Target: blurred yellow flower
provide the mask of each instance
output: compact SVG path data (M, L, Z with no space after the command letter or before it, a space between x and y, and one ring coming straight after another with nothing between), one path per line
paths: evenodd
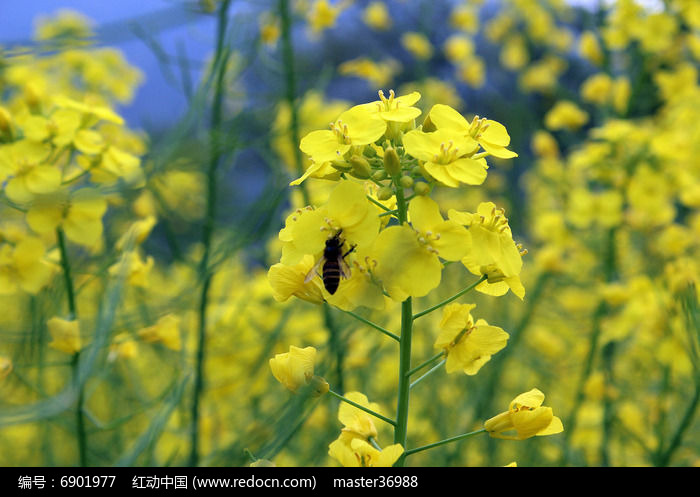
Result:
M424 34L416 32L406 32L401 37L401 43L404 48L416 58L420 60L427 60L431 58L433 54L433 46Z
M53 348L68 354L74 354L80 351L82 347L82 343L80 333L79 324L77 320L67 320L57 317L53 317L47 321L47 325L53 340L48 344Z
M172 314L167 314L159 319L154 325L141 329L137 333L140 338L145 342L150 343L160 343L164 346L173 350L180 350L182 346L181 342L180 327L181 318Z
M386 4L382 1L371 1L365 8L362 14L362 18L365 24L375 30L384 31L390 29L392 25L392 21Z
M392 445L380 450L373 447L366 441L360 438L355 437L349 433L344 432L333 442L329 445L329 456L337 460L343 467L390 467L397 461L404 451L403 447L399 444Z

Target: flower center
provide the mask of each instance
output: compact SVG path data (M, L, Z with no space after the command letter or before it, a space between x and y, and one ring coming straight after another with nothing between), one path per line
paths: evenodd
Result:
M331 131L335 134L337 139L339 143L344 144L351 144L351 140L349 136L349 131L347 125L342 122L342 120L339 120L334 123L330 123L330 127Z
M440 145L440 153L434 155L434 162L440 164L445 165L454 162L458 158L460 153L458 147L453 147L454 143L450 140L447 144L443 142Z

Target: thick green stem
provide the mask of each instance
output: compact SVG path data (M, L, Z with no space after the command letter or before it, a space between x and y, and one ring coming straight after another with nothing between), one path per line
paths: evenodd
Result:
M338 330L332 315L330 306L324 302L323 308L324 322L329 334L329 345L332 353L335 357L335 369L336 371L334 385L341 391L345 391L344 386L343 369L344 353L344 349L340 343L339 330Z
M419 318L436 310L452 302L465 294L473 289L488 278L485 274L481 278L469 286L447 299L425 310L415 314L412 319L414 320Z
M211 244L215 226L217 194L217 173L221 155L221 131L224 89L224 78L226 71L226 60L224 43L230 0L224 0L220 6L218 14L215 57L213 67L215 74L215 87L212 108L210 138L210 160L207 173L207 199L206 216L203 227L202 240L204 251L200 265L200 273L202 280L202 288L200 298L198 326L198 340L195 361L195 374L191 413L191 421L189 466L197 466L199 462L199 428L200 404L205 382L204 375L204 366L206 355L206 338L208 297L212 276L209 266L211 251Z
M286 97L290 110L290 131L296 171L299 176L303 175L304 171L302 156L299 147L300 140L298 108L296 98L296 78L294 52L291 36L291 16L289 10L289 0L279 0L278 8L280 18L283 59L286 83ZM308 192L303 182L300 186L302 193L305 205L310 205L310 200Z
M481 433L485 433L487 431L482 428L482 429L460 435L453 437L437 442L420 447L408 450L405 453L406 456L410 455L426 450L441 446L447 444L463 440L470 437Z
M409 410L410 379L407 374L411 369L412 326L413 322L412 297L402 302L401 313L401 324L399 368L399 378L396 423L394 433L394 443L398 443L405 448L407 441L407 426ZM398 218L400 224L407 222L407 210L408 206L404 196L403 188L399 184L398 177L395 178ZM396 461L395 466L400 467L404 466L406 454L405 453Z
M87 466L87 436L83 411L84 395L84 390L78 374L79 369L80 351L76 351L71 362L73 378L78 394L76 409L76 427L79 457L79 464L82 468ZM64 233L61 227L57 227L56 232L60 255L61 266L63 271L67 297L70 319L77 320L77 308L69 258L67 252Z
M389 424L396 427L396 421L382 415L345 397L337 393L330 389L328 393L342 401L359 409Z

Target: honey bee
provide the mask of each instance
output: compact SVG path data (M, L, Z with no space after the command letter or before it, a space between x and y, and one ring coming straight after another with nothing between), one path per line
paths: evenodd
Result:
M343 246L345 242L341 237L342 228L332 237L326 240L323 255L312 269L310 270L305 279L305 283L310 282L322 266L322 272L321 274L325 289L332 295L336 292L340 282L341 277L348 279L351 274L350 266L344 261L346 257L355 250L356 246L354 244L347 252L343 253Z

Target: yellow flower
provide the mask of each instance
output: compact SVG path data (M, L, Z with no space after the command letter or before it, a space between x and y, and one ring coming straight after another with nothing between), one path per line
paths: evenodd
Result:
M300 148L305 154L310 156L315 163L321 165L326 162L341 159L354 146L363 146L374 142L385 134L386 128L386 122L376 112L372 112L366 105L356 106L342 113L332 125L330 130L319 130L311 132L301 139Z
M476 287L478 291L496 296L505 294L509 288L522 299L525 292L519 277L522 266L522 255L520 249L513 240L511 231L503 209L496 209L495 203L487 202L479 204L476 214L464 213L452 209L448 213L450 219L468 227L472 238L472 244L471 249L461 261L474 275L487 275L488 279Z
M348 433L341 433L338 439L331 443L329 447L329 456L337 460L343 467L391 467L399 458L403 454L404 450L400 444L396 444L386 447L380 451L361 438L357 438Z
M487 175L486 168L486 161L482 159L477 160L470 157L478 148L477 142L469 136L465 136L452 129L439 129L429 134L419 130L414 130L404 135L403 142L406 152L412 156L424 162L423 166L430 175L442 184L451 187L459 187L461 183L476 185L482 184Z
M283 302L294 296L306 301L314 303L322 303L324 299L323 293L317 277L307 282L306 277L315 265L314 258L311 254L305 254L297 264L287 265L280 263L273 265L268 272L268 280L273 292L273 297L279 302Z
M120 333L114 337L114 341L109 348L108 361L113 362L119 359L130 359L135 357L137 353L137 342L127 333Z
M416 58L422 60L427 60L431 58L433 54L433 49L432 45L426 36L420 33L414 32L406 32L401 37L401 43L404 48Z
M560 433L564 430L561 419L553 415L552 408L542 406L545 395L537 389L532 390L519 395L510 403L508 411L501 413L485 422L484 427L489 433L491 437L512 440L523 440L535 436L542 436ZM505 435L504 433L515 431L515 434Z
M456 64L463 61L474 54L475 49L473 40L466 36L460 34L456 34L449 37L445 42L443 46L446 58L451 62Z
M75 354L81 350L82 344L80 335L79 324L77 320L67 320L57 317L53 317L47 321L48 328L53 340L49 344L51 347L68 354Z
M378 90L379 100L357 106L380 117L387 122L404 123L410 123L421 114L421 110L413 105L420 100L421 96L417 91L396 98L394 90L390 90L389 98L386 98L382 90Z
M356 437L360 437L364 439L373 438L377 438L377 430L374 424L373 417L364 411L342 401L339 407L338 419L344 426L342 431L349 433ZM345 394L346 398L382 415L380 406L376 403L370 403L367 397L363 394L359 392L350 392Z
M429 119L439 130L444 129L449 129L459 133L466 138L470 138L478 142L487 153L499 158L510 158L517 157L517 154L507 149L510 143L510 138L505 127L501 124L493 120L479 119L476 115L470 124L460 113L448 106L439 104L432 107L429 115Z
M362 18L364 23L373 29L383 31L390 29L392 25L392 21L385 3L381 1L371 1L363 11Z
M181 319L173 314L167 314L159 319L156 324L142 329L138 331L138 335L144 342L151 343L160 343L172 350L181 350L180 323Z
M331 28L335 25L337 18L346 7L346 2L340 2L334 5L330 4L327 0L316 0L310 8L307 17L308 22L313 34L318 34L326 29Z
M456 222L443 219L437 204L428 197L418 196L409 203L409 216L412 226L405 225L390 227L379 234L372 250L373 258L377 263L375 273L381 280L391 297L399 302L410 296L415 297L424 296L439 285L441 278L442 265L439 259L452 260L460 260L470 248L471 238L468 232Z
M137 251L132 251L127 254L118 262L113 265L109 268L109 274L114 277L124 276L129 285L135 286L143 288L147 287L149 282L149 274L154 264L154 260L152 256L147 256L145 263Z
M390 84L401 65L394 59L387 59L380 62L376 62L366 57L361 57L344 62L338 66L338 70L339 74L347 76L354 76L362 78L368 81L373 87L381 87Z
M27 213L27 222L34 231L41 234L46 234L54 231L60 225L63 229L68 239L86 247L92 247L100 240L103 232L102 218L107 208L106 200L94 189L84 188L70 194L64 190L51 195L47 195L37 198Z
M603 54L595 34L589 30L582 33L579 43L579 51L581 55L595 65L601 65L603 58Z
M545 125L548 129L553 130L567 129L568 130L576 130L588 122L589 117L588 113L581 109L574 103L570 101L558 101L553 108L549 110L545 116Z
M61 180L61 172L56 166L43 163L48 157L51 149L48 145L24 139L7 145L0 145L0 180L10 177L4 188L7 197L15 203L26 203L32 201L36 195L55 192L60 186Z
M475 375L484 364L490 360L491 356L505 347L508 339L508 334L499 327L491 326L483 319L478 320L475 325L470 312L476 305L458 304L449 304L444 309L440 327L441 331L435 343L435 347L444 349L447 355L446 368L448 374L462 369L467 375Z
M303 349L294 346L290 346L289 352L275 355L275 357L269 360L271 370L274 377L287 388L295 393L302 386L310 382L314 374L314 366L316 353L316 349L310 346Z
M9 295L15 293L18 288L35 295L49 283L57 267L45 260L46 248L40 239L30 236L25 236L12 247L9 243L0 244L0 295Z

